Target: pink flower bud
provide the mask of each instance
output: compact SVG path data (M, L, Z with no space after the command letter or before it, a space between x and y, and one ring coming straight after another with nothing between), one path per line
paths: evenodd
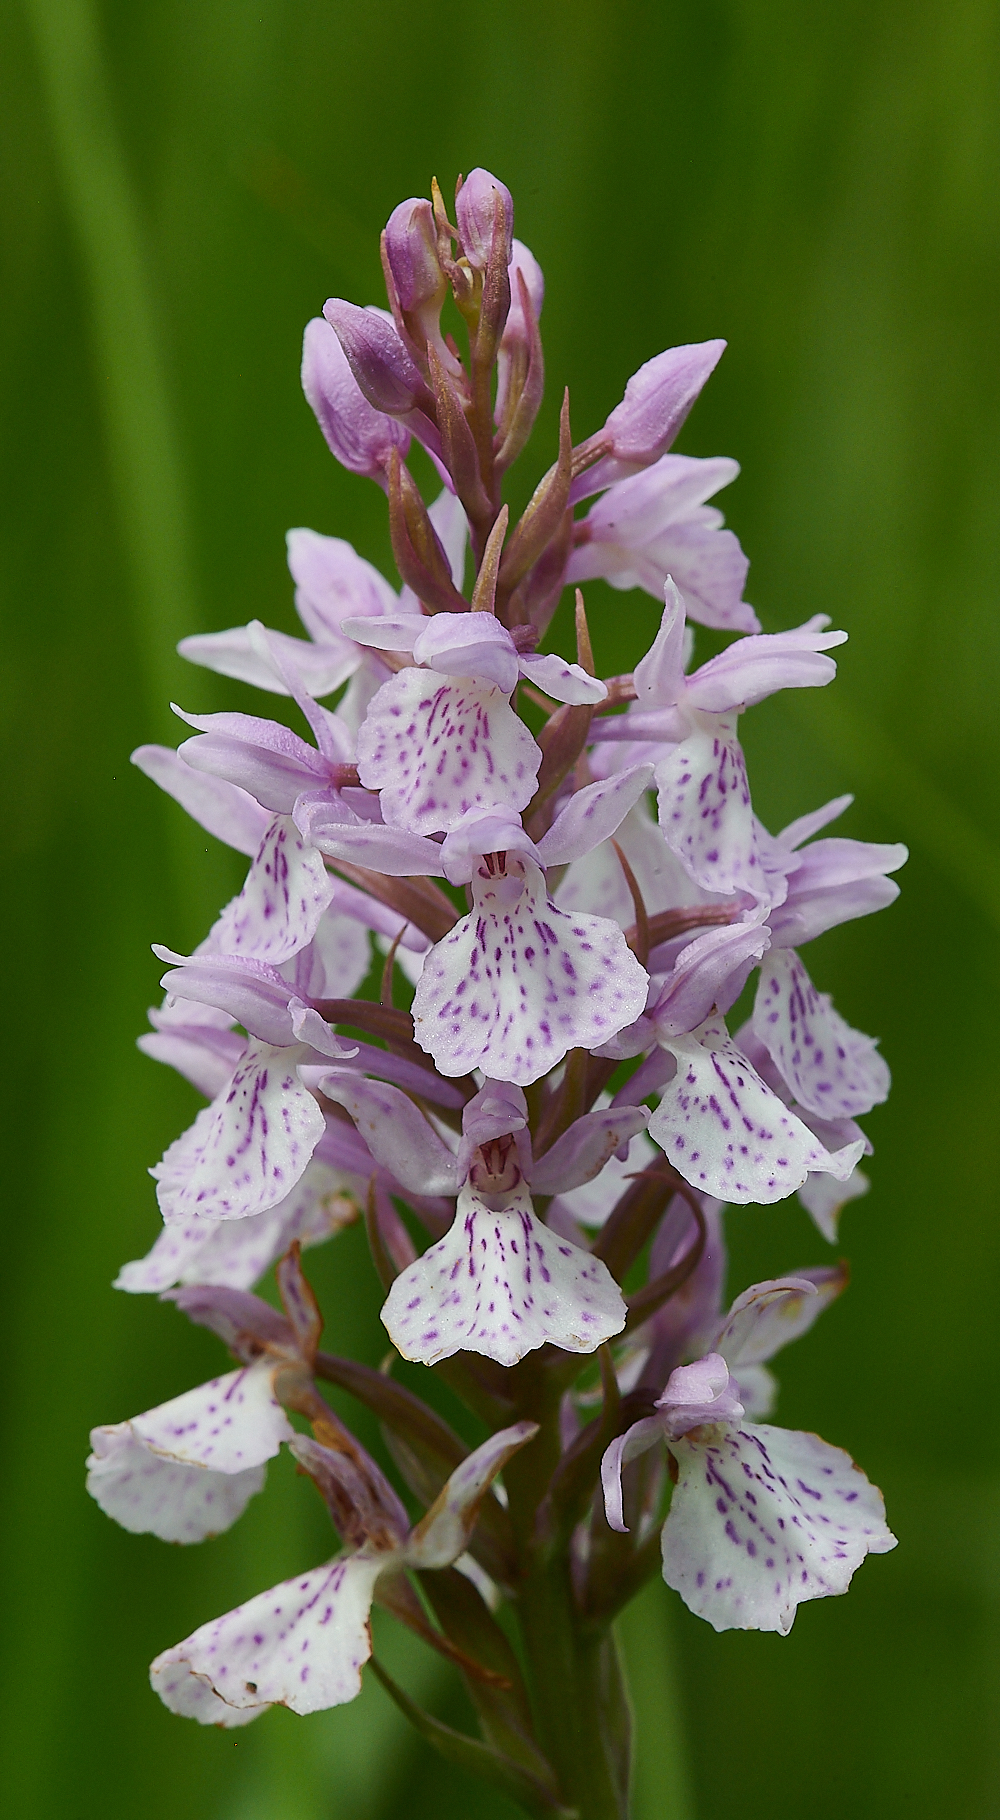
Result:
M355 379L366 399L376 410L400 417L410 412L427 391L418 369L403 344L391 320L380 311L362 308L340 299L331 299L324 305L324 316L336 333Z
M456 201L456 217L465 255L471 265L478 270L485 270L493 241L494 213L498 199L503 212L508 265L511 257L514 209L510 191L488 171L478 167L471 172L459 191Z
M308 322L303 341L302 376L303 389L331 451L347 470L381 480L392 448L397 447L404 458L411 440L407 429L371 405L359 389L337 336L328 322L319 317Z
M719 339L666 350L648 361L629 379L622 402L611 412L603 428L577 451L577 463L591 448L608 452L573 483L572 504L655 463L668 449L727 345Z
M423 318L428 311L435 323L447 291L447 281L440 265L437 250L437 234L430 202L426 199L412 198L401 203L393 210L385 229L385 250L401 310Z

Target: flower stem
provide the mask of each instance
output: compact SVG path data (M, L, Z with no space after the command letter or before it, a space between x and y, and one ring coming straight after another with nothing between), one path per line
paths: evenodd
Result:
M556 1772L563 1800L585 1820L627 1820L631 1740L631 1713L616 1642L610 1627L597 1627L581 1614L574 1594L568 1543L553 1549L537 1531L534 1519L560 1455L557 1394L540 1372L530 1385L533 1418L542 1424L534 1443L509 1462L505 1477L522 1575L518 1617L529 1669L539 1744Z

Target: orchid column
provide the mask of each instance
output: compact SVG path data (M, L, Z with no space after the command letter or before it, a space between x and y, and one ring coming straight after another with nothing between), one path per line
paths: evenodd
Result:
M340 539L295 529L287 542L304 638L252 624L183 641L184 656L282 699L297 725L243 714L179 715L191 731L177 750L143 746L133 760L211 832L251 860L244 887L190 956L157 945L166 995L140 1047L191 1079L208 1103L152 1170L164 1226L147 1255L122 1267L119 1289L158 1294L219 1335L234 1363L158 1409L93 1430L88 1489L125 1528L193 1544L229 1527L264 1486L267 1461L287 1446L326 1504L339 1547L158 1655L151 1682L170 1709L206 1725L243 1726L277 1703L303 1715L353 1699L367 1664L434 1749L505 1790L528 1814L626 1820L631 1719L613 1620L655 1573L713 1627L788 1631L801 1603L844 1592L864 1556L894 1547L879 1493L840 1448L769 1423L778 1387L765 1361L808 1328L848 1281L843 1264L822 1261L726 1297L725 1213L795 1196L829 1245L842 1207L868 1188L859 1163L872 1147L856 1121L887 1095L890 1076L873 1039L851 1028L811 980L797 951L825 929L891 904L905 850L819 834L850 802L840 797L772 836L754 816L738 717L778 689L827 686L844 637L822 618L767 636L743 596L748 562L709 500L737 468L668 451L724 347L719 341L661 352L633 375L603 428L575 444L565 395L556 457L515 525L502 498L504 475L528 442L543 393L542 271L514 234L510 193L482 169L457 187L453 222L437 189L394 210L381 241L390 311L333 300L306 329L302 383L334 457L385 491L400 593ZM320 1348L323 1324L301 1253L364 1220L391 1349L381 1370ZM540 650L565 585L600 576L664 601L660 632L632 676L596 677L583 594L575 595L575 650ZM373 1601L447 1657L467 1684L481 1736L460 1735L417 1707L371 1654ZM379 1417L396 1483L333 1413L318 1385L333 1383ZM401 1360L437 1373L466 1410L471 1445L427 1402ZM441 479L428 505L407 463L415 439ZM697 626L735 636L720 654L696 661ZM277 1297L255 1293L273 1267Z

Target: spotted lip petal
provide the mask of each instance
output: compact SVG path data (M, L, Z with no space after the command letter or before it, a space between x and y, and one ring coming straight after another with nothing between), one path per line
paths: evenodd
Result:
M472 878L474 909L428 954L413 1002L415 1037L445 1076L459 1076L478 1066L491 1078L526 1086L557 1064L572 1046L594 1048L639 1016L647 1000L648 976L627 947L619 926L603 919L563 911L549 901L540 869L528 858L513 861L503 877L487 877L481 867Z
M325 1129L324 1115L311 1093L303 1086L288 1051L251 1040L229 1083L210 1106L200 1112L193 1126L171 1145L153 1172L161 1211L166 1222L185 1221L195 1217L238 1219L265 1212L285 1199L302 1175Z
M864 1113L887 1098L890 1085L889 1069L876 1048L876 1040L851 1028L834 1009L828 995L818 993L796 952L785 948L767 956L762 966L753 1015L754 1032L766 1046L783 1078L801 1106L828 1119L850 1118Z
M799 1602L845 1592L853 1574L868 1553L887 1553L897 1542L886 1526L883 1499L846 1453L813 1435L747 1423L737 1432L715 1431L712 1440L681 1439L670 1444L680 1472L663 1532L663 1576L693 1612L721 1631L735 1628L789 1632Z
M542 752L499 688L467 678L444 680L435 671L405 669L384 684L372 701L358 737L358 770L364 786L379 791L384 822L420 835L451 830L467 811L502 806L518 811L526 807L534 792Z
M151 1684L171 1710L209 1724L240 1725L275 1703L303 1715L353 1700L360 1688L361 1669L372 1653L368 1619L375 1583L386 1562L382 1553L351 1552L255 1597L226 1615L199 1628L189 1639L156 1657L150 1671Z
M624 1326L626 1309L617 1285L601 1261L548 1231L535 1217L527 1189L522 1183L499 1211L492 1211L478 1192L467 1185L459 1197L455 1221L447 1234L396 1278L381 1316L395 1347L405 1358L430 1364L462 1350L481 1353L510 1367L528 1352L548 1342L570 1352L590 1353Z
M708 1021L692 1034L660 1039L677 1060L677 1070L650 1121L649 1132L681 1174L693 1186L728 1202L767 1204L781 1200L802 1185L810 1171L824 1171L845 1180L863 1152L862 1140L832 1154L766 1085L728 1035L723 1023Z
M95 1429L91 1436L93 1452L88 1461L88 1490L105 1512L133 1533L151 1532L168 1541L195 1542L228 1528L263 1484L263 1466L294 1433L274 1394L271 1365L262 1361L218 1378L132 1420Z

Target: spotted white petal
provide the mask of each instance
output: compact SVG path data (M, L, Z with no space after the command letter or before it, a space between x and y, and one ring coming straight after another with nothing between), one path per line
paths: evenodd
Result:
M385 683L372 700L358 737L358 767L363 786L379 791L384 822L420 835L450 830L469 811L502 805L518 812L527 806L534 792L542 753L527 728L498 688L466 678L443 680L435 671L407 668Z
M295 1052L251 1040L231 1079L208 1108L203 1109L187 1132L174 1142L153 1170L161 1212L167 1223L201 1217L212 1219L241 1219L266 1211L285 1199L302 1175L325 1128L324 1116L312 1094L301 1084L295 1064Z
M547 1341L570 1352L590 1353L624 1326L626 1309L617 1285L601 1261L548 1230L535 1216L526 1187L522 1183L500 1210L495 1212L475 1189L466 1185L459 1197L455 1219L448 1233L396 1278L381 1316L395 1347L405 1358L430 1364L462 1350L482 1353L507 1367Z
M762 879L745 761L736 731L738 714L709 714L689 709L690 729L685 738L659 761L656 772L659 820L665 839L693 880L705 890L729 894L737 890L756 891Z
M575 1046L595 1048L640 1015L646 1003L648 979L615 923L580 913L567 913L549 901L540 869L528 859L508 859L506 874L491 878L481 866L472 878L473 909L427 956L412 1004L416 1041L432 1056L441 1074L457 1077L478 1066L489 1077L525 1086L549 1071Z
M896 1540L886 1526L883 1499L845 1452L810 1434L747 1423L738 1431L710 1430L711 1439L686 1438L670 1443L680 1472L663 1532L663 1576L695 1614L706 1619L718 1631L737 1628L788 1632L800 1602L845 1592L853 1574L867 1554L889 1552Z
M198 1629L190 1638L157 1656L150 1669L151 1685L171 1710L204 1723L240 1725L275 1703L302 1715L348 1702L360 1691L361 1668L371 1655L369 1615L375 1584L390 1556L362 1552L342 1554L332 1562L283 1583Z
M647 1129L689 1184L730 1203L771 1203L785 1198L802 1185L810 1171L822 1171L846 1180L864 1149L863 1139L833 1153L773 1093L728 1035L724 1023L708 1021L691 1034L661 1040L677 1060L677 1071L665 1088Z
M779 949L767 955L762 963L752 1025L797 1101L808 1110L828 1119L855 1117L887 1099L890 1083L889 1068L877 1051L876 1040L851 1028L833 1007L829 995L818 993L798 955L791 949Z
M306 844L290 815L277 815L270 821L241 893L228 905L214 931L220 952L245 955L279 965L311 942L333 895L333 883L316 848Z
M168 1541L195 1542L229 1528L264 1482L263 1466L294 1433L274 1394L271 1367L263 1361L218 1378L129 1421L92 1430L87 1489L105 1512L133 1533L151 1532Z
M357 1218L357 1180L313 1157L292 1192L270 1210L243 1220L210 1220L198 1216L164 1226L147 1257L124 1264L113 1286L131 1293L157 1293L175 1284L221 1285L248 1291L296 1238L305 1247L320 1243Z

